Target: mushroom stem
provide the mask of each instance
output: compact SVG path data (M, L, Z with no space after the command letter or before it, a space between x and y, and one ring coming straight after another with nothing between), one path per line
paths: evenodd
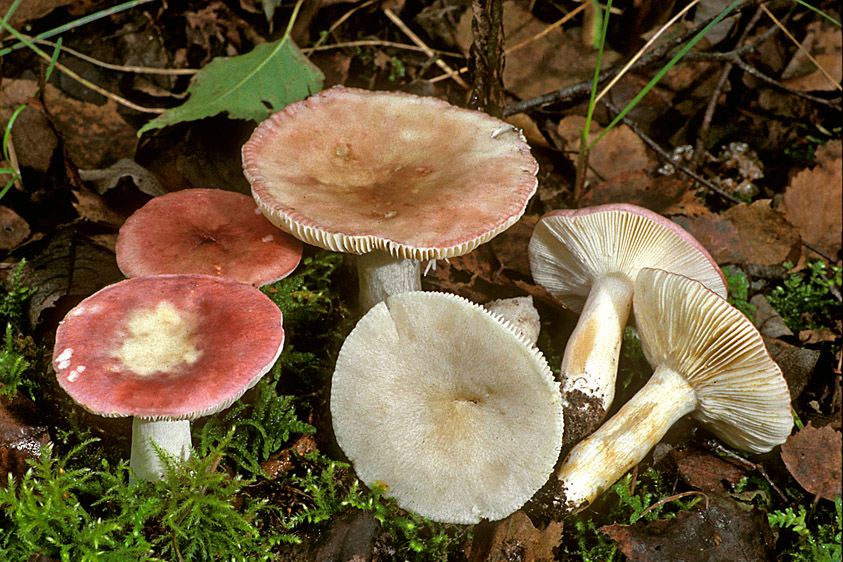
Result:
M400 293L421 290L421 281L420 262L411 259L397 258L384 251L376 250L357 256L357 264L359 283L359 309L364 313L377 303L383 301L389 296Z
M604 417L614 398L619 355L623 332L629 316L632 304L633 284L623 276L609 274L596 279L592 285L578 322L568 341L561 367L561 387L566 410L566 417L571 416L570 424L566 418L566 433L573 431L571 435L566 435L566 441L572 442L592 432Z
M150 481L163 478L166 474L165 467L161 460L152 443L161 451L178 458L189 459L192 441L189 420L170 420L158 421L134 417L132 429L132 446L130 462L130 466L137 479Z
M591 435L576 445L567 456L558 474L566 511L572 512L583 509L628 471L640 462L661 439L674 423L697 408L697 399L694 390L678 372L660 365L650 379L617 413Z

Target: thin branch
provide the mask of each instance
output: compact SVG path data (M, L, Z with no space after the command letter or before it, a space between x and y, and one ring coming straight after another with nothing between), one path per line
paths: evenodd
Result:
M620 121L628 126L641 138L644 143L658 154L663 160L672 164L676 170L688 176L716 194L729 201L735 203L740 203L741 201L735 197L680 163L674 161L669 153L643 132L638 125L627 117L623 117ZM601 100L601 102L611 113L616 114L620 113L620 110L606 100Z
M430 57L435 59L435 63L442 69L456 82L465 89L469 89L468 85L459 74L440 58L436 54L433 50L429 47L411 30L400 19L389 7L383 7L383 13L403 32Z
M105 62L92 57L63 45L61 45L61 52L74 56L99 67L122 72L142 74L171 75L191 75L197 73L200 69L188 69L160 68L119 65ZM43 39L38 39L24 35L22 35L35 43L56 48L57 44L51 41Z
M667 497L651 505L639 514L639 519L652 510L663 504L692 495L701 495L705 500L705 509L709 509L709 497L704 493L700 491L687 491Z

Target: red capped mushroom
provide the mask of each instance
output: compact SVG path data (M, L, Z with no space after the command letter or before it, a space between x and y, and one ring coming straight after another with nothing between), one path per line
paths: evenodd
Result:
M53 360L59 384L74 400L90 412L107 417L133 416L131 468L139 479L150 480L162 477L163 467L150 441L169 454L184 458L188 457L191 443L189 420L226 409L270 369L281 352L284 340L281 312L275 304L256 288L236 281L201 275L163 275L132 278L104 288L84 300L69 312L57 329Z
M120 229L116 245L116 255L119 268L128 277L165 274L204 274L233 279L256 286L266 285L288 276L298 266L302 253L302 244L298 239L277 229L263 217L252 199L248 195L215 189L187 189L154 198L128 218Z
M529 246L530 265L534 280L581 315L567 344L561 367L563 399L566 406L566 440L575 441L597 428L613 401L622 334L632 307L635 278L642 267L658 267L697 279L721 296L726 297L725 278L716 263L705 249L688 233L668 219L641 207L625 204L612 204L585 209L552 211L543 216L534 229Z
M364 311L390 294L421 289L418 261L463 255L517 222L535 191L538 166L521 134L509 125L484 113L456 107L438 99L401 93L335 87L288 106L259 125L242 149L244 171L259 207L271 222L307 243L331 250L356 254L360 283L360 308Z

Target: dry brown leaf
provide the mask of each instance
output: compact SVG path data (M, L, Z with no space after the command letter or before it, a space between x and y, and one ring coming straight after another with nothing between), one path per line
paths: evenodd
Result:
M529 517L519 510L500 521L482 524L487 528L476 531L469 558L469 562L508 562L514 560L525 562L549 562L555 560L553 550L562 539L563 526L561 522L552 521L545 529L539 530L533 525ZM490 534L482 532L490 530Z
M691 183L681 178L673 176L661 176L653 178L643 170L636 170L615 176L606 182L598 183L584 195L581 202L583 206L613 203L629 203L644 207L663 215L675 215L698 216L709 212L702 202L698 200L693 192Z
M793 401L799 397L807 385L812 375L821 354L819 351L789 344L781 340L762 336L765 345L772 358L780 367L789 389Z
M0 397L0 486L7 482L9 473L17 477L21 476L29 467L25 460L36 460L40 457L41 449L49 443L50 438L46 428L39 425L42 421L42 416L31 401L20 395L13 398Z
M65 143L71 158L77 167L93 169L112 164L122 158L130 158L134 156L138 141L135 130L119 115L117 103L111 100L102 105L79 101L66 96L59 90L48 83L45 90L45 104Z
M8 22L13 28L20 29L25 23L36 20L48 14L54 10L75 3L79 3L79 0L27 0L24 2L20 2L16 9L11 15ZM6 15L14 0L0 0L0 14Z
M727 482L734 487L746 473L746 469L729 462L703 450L682 450L672 449L670 455L676 464L678 475L689 485L705 492L711 492L724 493L731 490L726 489L723 482Z
M781 446L781 457L792 476L808 492L832 501L834 497L841 494L841 478L843 474L843 438L840 433L829 426L814 429L810 422L790 438Z
M843 38L840 28L824 19L820 19L807 25L807 34L801 43L802 49L797 51L782 73L782 79L785 85L801 91L831 91L837 89L809 58L806 53L810 53L821 67L825 70L838 85L843 77L843 60L841 56L843 49Z
M51 161L53 153L57 146L57 139L47 119L36 103L20 111L13 126L11 139L13 143L18 160L18 164L22 167L29 167L42 172L46 171ZM19 79L5 79L0 92L0 118L3 122L7 122L18 107L33 101L33 97L37 92L37 85L35 81Z
M127 217L108 206L108 205L102 197L89 191L73 190L73 194L75 198L73 205L77 212L80 218L92 222L110 226L116 228L123 224Z
M750 204L741 203L725 211L722 216L737 229L739 247L747 264L762 265L776 265L786 261L797 262L801 254L801 239L795 228L779 213L771 208L769 199L755 201Z
M739 233L737 229L731 222L716 214L708 212L694 217L677 216L672 219L695 237L709 252L718 264L741 263L745 261L740 245Z
M818 166L803 170L794 177L785 192L780 209L790 222L798 228L803 239L829 255L836 255L841 246L841 237L843 237L843 144L840 140L829 143L823 152L818 151Z
M813 344L825 342L834 342L840 338L839 334L828 328L823 327L818 329L804 330L800 331L798 335L800 341L804 344Z
M10 208L4 206L0 206L0 250L11 250L17 247L30 236L31 232L28 222Z

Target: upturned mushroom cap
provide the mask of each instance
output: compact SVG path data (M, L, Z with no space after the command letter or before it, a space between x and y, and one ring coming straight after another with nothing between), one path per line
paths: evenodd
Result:
M152 420L191 419L216 412L229 406L269 370L281 352L284 339L281 312L274 303L254 287L234 281L201 275L165 275L133 278L107 287L87 298L69 312L57 329L53 360L60 386L79 404L93 413L108 417L133 416Z
M288 276L298 266L302 253L302 243L291 235L281 232L261 215L253 199L247 195L215 189L187 189L154 198L128 218L120 230L116 245L116 255L119 268L128 277L165 274L202 274L228 278L257 286L268 284Z
M396 257L418 260L443 258L466 253L517 222L536 189L538 166L521 134L510 125L481 112L458 108L438 99L395 92L369 91L338 86L289 105L260 124L242 150L244 169L259 207L270 221L308 243L330 250L361 254L380 249Z
M757 453L766 452L785 441L793 426L789 389L779 367L770 356L759 333L748 319L726 301L697 282L682 276L654 269L643 269L636 280L634 311L643 351L652 366L663 365L681 374L694 391L698 405L691 415L728 444L736 448Z
M529 247L531 269L534 280L577 312L581 311L595 278L611 274L623 278L631 285L642 267L651 267L665 269L699 281L722 297L726 296L725 278L714 260L701 244L683 229L671 221L646 209L628 204L610 204L583 209L553 211L543 216L535 228Z
M355 466L358 477L367 484L383 483L399 505L434 520L457 523L475 523L482 519L499 520L519 508L545 483L558 457L562 435L562 412L558 387L540 351L528 344L500 319L482 307L455 295L427 292L410 292L392 296L370 309L347 338L339 354L332 384L331 410L337 442Z

